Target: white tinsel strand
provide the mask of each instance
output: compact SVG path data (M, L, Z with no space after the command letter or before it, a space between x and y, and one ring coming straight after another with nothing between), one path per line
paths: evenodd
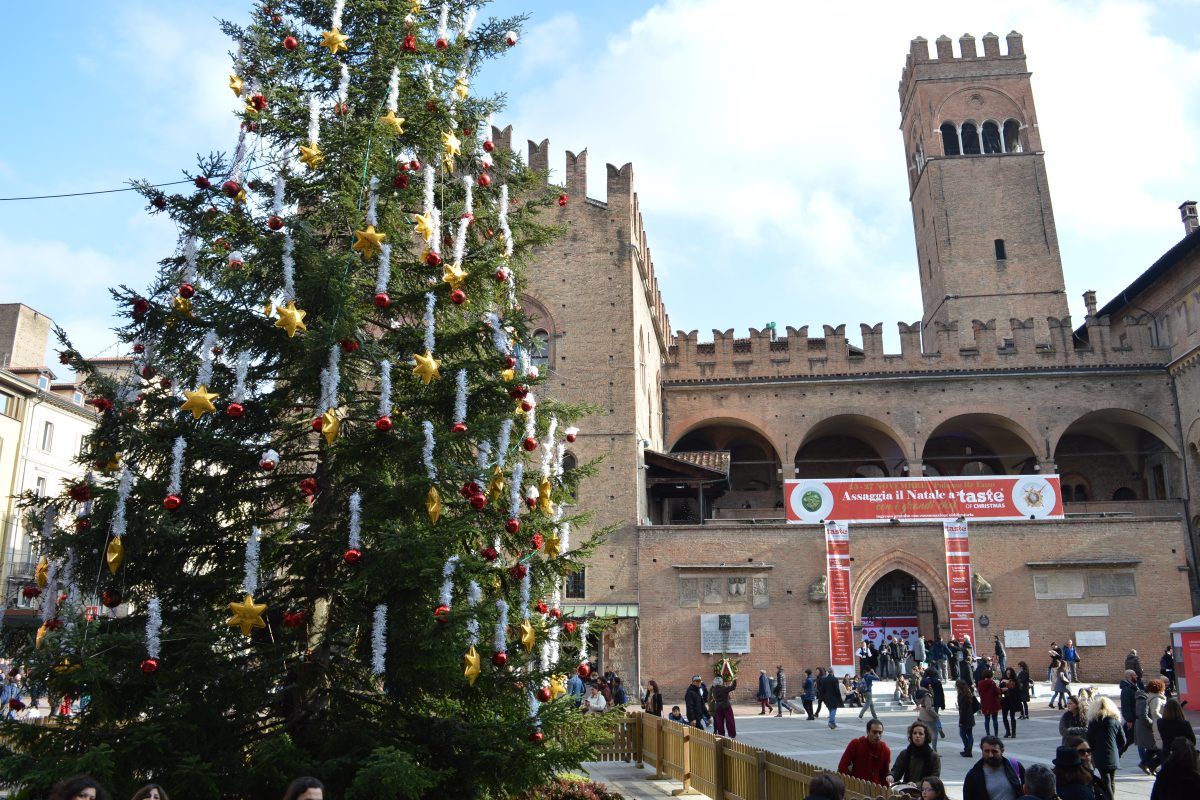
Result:
M554 477L561 478L564 472L563 463L565 457L567 446L565 442L560 442L556 445L553 472Z
M320 116L320 101L316 94L309 94L309 114L308 137L310 144L316 144L319 138Z
M41 533L42 537L43 543L49 542L53 535L58 511L57 505L52 503L46 506Z
M372 667L375 675L383 675L385 668L386 644L386 630L387 608L386 604L378 604L375 609L372 636Z
M528 693L531 722L536 726L540 724L539 719L540 702L537 700L535 692L531 691Z
M560 550L562 555L566 555L570 549L570 523L564 522L560 524L558 529L560 541Z
M449 3L443 3L440 9L439 20L437 32L437 38L443 40L447 39L448 33Z
M486 440L479 441L476 457L479 475L481 476L480 482L483 482L482 476L486 474L491 458L491 443Z
M498 314L494 312L487 312L485 319L487 326L491 332L493 345L499 354L506 356L511 355L511 345L509 337L503 326Z
M392 365L390 361L385 360L380 363L380 384L379 388L380 392L378 408L378 417L389 416L391 412L391 400L392 386L391 373Z
M385 293L388 288L388 284L390 280L390 265L392 250L392 245L388 244L382 244L377 270L375 289L377 293Z
M455 555L450 557L445 563L442 571L443 577L443 582L441 587L440 600L440 604L448 608L452 606L453 578L453 574L459 563L459 556Z
M197 385L206 385L211 382L212 373L213 349L216 347L217 337L215 329L209 329L206 334L201 345L200 360L200 365L197 376Z
M509 446L512 432L515 422L511 417L507 417L502 421L498 439L497 452L497 463L502 469L506 467Z
M359 491L355 491L350 497L348 502L349 514L349 534L348 547L351 549L359 549L361 545L361 495Z
M560 637L561 629L558 625L552 625L549 630L551 662L555 664L559 661L561 653ZM559 608L561 601L561 593L557 583L552 595L552 608Z
M468 583L467 598L468 606L473 609L477 606L481 599L482 594L480 585L476 581L472 580ZM479 620L473 615L467 621L466 625L468 633L468 642L469 646L476 646L479 642Z
M493 142L493 115L489 114L486 119L483 126L483 142Z
M126 505L133 485L133 474L127 466L122 468L118 484L117 500L110 528L110 533L113 538L121 539L126 533Z
M350 75L348 65L343 62L340 66L340 75L339 84L337 90L337 97L338 103L344 105L348 103L348 92L350 80Z
M246 392L246 382L251 359L251 355L249 351L243 351L238 354L236 363L235 376L235 384L234 389L231 395L231 402L238 403L244 403Z
M531 572L527 569L521 581L520 594L520 612L519 616L523 619L529 617L529 608L531 589Z
M522 499L522 484L524 467L523 462L518 461L513 467L510 491L510 511L509 516L516 519L519 516Z
M184 454L187 444L183 436L179 436L175 441L173 447L168 488L168 495L178 495L181 490L181 486L183 459Z
M435 208L434 201L435 171L432 165L425 165L424 170L423 214L431 214Z
M476 17L476 10L473 6L469 6L464 12L459 33L460 38L468 35Z
M440 210L433 208L430 213L432 220L433 235L429 242L430 251L439 255L441 254L441 227L442 223Z
M331 27L335 29L340 29L342 24L342 17L345 4L345 0L335 0L334 6L332 11L331 20Z
M146 648L148 657L158 659L160 655L160 631L162 623L160 601L158 597L151 597L147 603L146 640Z
M260 529L253 526L246 547L244 569L244 580L243 585L245 593L252 595L256 594L258 589L258 576L260 545Z
M524 413L525 421L524 426L525 436L536 438L536 398L532 393L528 393L525 399L531 406L529 410Z
M517 354L519 361L519 367L521 376L527 376L530 372L529 349L523 346L522 346L517 349Z
M68 602L74 605L78 603L79 595L79 591L75 579L75 569L76 561L74 548L68 550L67 557L64 564L62 583ZM67 620L67 627L74 627L74 622L71 620Z
M283 211L285 185L284 176L280 174L276 176L274 183L274 193L272 209L272 214L276 216L281 216Z
M503 653L506 649L506 643L509 607L506 601L502 599L497 599L496 604L498 612L498 617L494 632L494 651Z
M584 621L580 626L580 657L582 662L586 662L588 659L588 645L587 641L589 626L588 622Z
M183 282L193 284L197 282L197 242L195 237L189 236L185 242L184 251L184 256L185 262L182 275Z
M294 254L294 242L290 230L285 230L282 259L283 283L283 297L284 301L295 299L294 274L295 267Z
M553 456L555 449L555 438L557 431L558 421L556 415L551 415L546 437L543 444L541 463L541 473L543 478L548 478L552 476L553 464Z
M504 238L504 254L506 258L511 257L513 251L512 232L509 226L508 219L509 200L507 184L500 186L499 214L498 223L502 234Z
M436 303L436 295L432 292L428 292L425 297L426 299L426 307L424 315L424 345L426 352L432 353L435 348L434 311Z
M340 376L339 368L341 348L339 344L331 345L328 366L321 372L321 399L319 411L336 408Z
M473 179L470 175L463 177L465 192L464 212L459 221L454 244L454 250L452 258L452 263L461 264L465 249L466 240L469 226L473 218L472 215L473 199L472 195Z
M432 482L436 482L438 475L437 467L433 460L433 454L435 443L435 436L433 422L426 420L423 424L425 439L422 456L428 479Z
M368 205L366 215L366 225L378 225L377 210L379 177L373 176L369 180L368 199Z
M244 175L244 167L247 150L247 146L246 142L247 132L243 127L239 132L238 139L231 167L231 172L230 179L239 184L242 182Z
M45 598L42 603L41 614L43 622L53 619L57 606L59 561L53 560L49 562L47 574L47 581L44 591Z
M468 396L467 373L467 369L459 369L456 374L456 394L454 410L454 422L457 424L465 424L467 416L467 402Z
M386 102L386 109L393 113L398 111L398 100L400 72L398 67L393 67L389 81L389 85L388 94Z
M549 642L542 643L540 650L540 668L543 673L548 672L550 667L550 654L551 646Z

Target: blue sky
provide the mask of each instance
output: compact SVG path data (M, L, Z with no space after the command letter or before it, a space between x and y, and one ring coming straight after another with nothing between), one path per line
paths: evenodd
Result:
M722 3L715 0L601 3L500 0L482 14L531 13L523 41L475 86L508 91L511 108L498 122L514 125L515 141L551 139L553 168L562 169L562 150L589 150L590 195L604 199L604 164L632 162L653 257L674 329L713 329L845 323L853 341L860 322L883 322L888 350L899 350L895 322L921 317L896 88L911 37L1024 33L1073 312L1082 321L1081 292L1095 288L1102 302L1133 279L1183 234L1176 206L1200 195L1200 2L1010 2L1002 7L946 2L903 4ZM229 48L213 18L244 19L246 0L208 0L204 3L66 2L9 8L10 35L2 54L8 111L0 124L0 197L114 188L135 176L169 182L194 163L194 153L230 149L235 139L234 99L226 86ZM146 215L136 194L125 193L82 198L0 203L0 302L23 301L65 325L87 356L106 349L113 308L103 288L119 282L145 286L159 259L171 254L176 235L168 219Z

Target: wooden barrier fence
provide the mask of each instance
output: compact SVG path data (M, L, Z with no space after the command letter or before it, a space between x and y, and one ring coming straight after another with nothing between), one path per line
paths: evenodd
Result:
M615 718L613 741L601 748L597 761L631 761L655 772L648 780L674 779L682 782L683 788L676 794L700 794L716 800L805 800L808 796L809 784L814 776L830 770L763 750L692 727L631 710L624 718ZM845 800L883 800L891 795L888 787L841 774L846 787Z

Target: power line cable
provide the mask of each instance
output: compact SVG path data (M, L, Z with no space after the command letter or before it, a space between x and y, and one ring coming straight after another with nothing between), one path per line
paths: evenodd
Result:
M132 191L136 191L138 187L130 187L91 191L46 195L10 197L0 197L0 201L17 201L51 199L86 196ZM189 179L172 182L153 184L150 188L157 188L193 182Z

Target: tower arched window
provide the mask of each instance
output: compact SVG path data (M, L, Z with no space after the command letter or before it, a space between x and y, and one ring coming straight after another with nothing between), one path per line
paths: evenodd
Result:
M960 155L961 151L957 128L952 122L945 122L940 127L942 138L944 154L947 156L955 156Z
M998 154L1003 152L1000 129L997 123L989 120L982 125L982 138L983 152L986 154Z
M543 329L534 330L530 347L530 360L531 364L538 367L539 371L545 370L548 362L549 342L549 336L547 331Z
M1019 137L1020 124L1014 119L1009 119L1004 123L1003 130L1003 140L1004 152L1009 153L1015 153L1022 152L1022 148Z
M978 129L974 123L967 122L963 124L961 131L962 150L963 154L981 154L981 144Z

